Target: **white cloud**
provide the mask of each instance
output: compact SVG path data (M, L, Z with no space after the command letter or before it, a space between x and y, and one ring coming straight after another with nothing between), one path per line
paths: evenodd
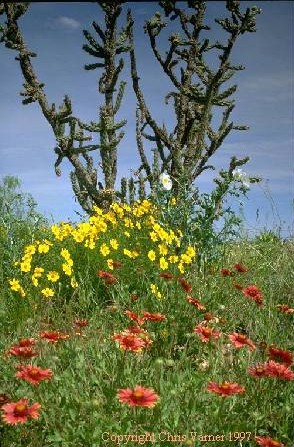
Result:
M73 30L79 29L81 26L80 22L72 18L65 16L61 16L56 19L57 24L58 24L68 29Z

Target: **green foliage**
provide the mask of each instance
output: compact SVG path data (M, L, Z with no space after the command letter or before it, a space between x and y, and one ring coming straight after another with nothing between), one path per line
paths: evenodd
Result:
M5 272L9 271L12 261L19 257L24 245L32 240L36 232L42 234L41 228L48 225L47 221L36 209L37 204L31 195L21 191L21 182L17 177L7 176L1 180L0 189L0 246L2 266Z

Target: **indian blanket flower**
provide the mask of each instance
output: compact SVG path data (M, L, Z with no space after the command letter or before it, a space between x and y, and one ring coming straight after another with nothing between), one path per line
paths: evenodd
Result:
M233 276L234 274L234 272L229 270L229 269L224 268L220 270L221 275L224 276Z
M253 350L256 348L252 341L245 335L234 332L233 333L228 335L229 338L233 344L236 348L242 348L242 347L247 345L249 348L249 349Z
M102 271L100 271L97 273L98 277L102 278L107 285L112 284L117 282L117 278L115 276L108 272Z
M250 285L248 286L243 288L242 291L244 295L248 298L252 299L259 305L261 305L263 301L262 300L262 292L254 285Z
M171 273L167 272L163 272L158 275L168 281L169 280L175 279L174 278L174 277Z
M243 286L242 285L238 283L234 283L233 286L235 289L239 290L243 290Z
M145 388L137 384L133 389L130 388L118 390L117 395L119 402L128 404L128 405L133 407L137 406L142 407L153 408L158 401L159 397L154 390L149 388Z
M74 324L78 326L79 327L84 327L88 326L88 320L86 319L80 319L76 318L74 321Z
M254 366L253 366L248 369L249 376L250 375L254 377L267 377L267 370L265 365L263 364L259 364Z
M53 374L51 369L43 369L37 366L33 365L22 365L18 366L19 371L16 373L15 377L20 379L24 379L25 381L29 382L33 385L37 385L42 381L51 379L51 378Z
M269 360L266 364L266 368L267 376L271 377L275 377L279 379L292 380L294 380L294 372L292 371L284 364L279 363L272 360Z
M249 269L245 266L239 263L235 263L237 264L234 264L234 267L237 272L242 273L249 271L247 270Z
M113 340L117 341L122 349L138 353L142 351L142 349L146 347L146 344L144 340L137 335L129 332L125 331L119 334L115 333L112 337Z
M143 313L143 317L145 320L152 321L161 321L167 318L166 317L166 316L162 314L158 313L151 313L146 311Z
M293 314L294 312L294 308L290 308L288 305L284 304L278 304L276 307L282 312L286 313L287 314Z
M218 384L214 382L209 382L207 388L209 392L212 392L220 395L225 397L228 396L235 394L243 393L245 390L245 388L236 383L231 383L226 381L222 384Z
M136 314L136 313L129 310L126 310L124 313L132 320L136 322L138 325L142 325L144 322L144 318L138 317L140 316Z
M182 288L186 293L190 293L192 290L192 285L187 282L183 277L179 277L178 280L178 281L180 284Z
M204 311L206 310L206 307L198 300L190 296L189 295L186 299L187 302L195 307L199 310Z
M281 349L273 345L271 345L268 349L268 353L271 360L274 360L284 364L287 366L290 366L293 362L293 354L289 351Z
M25 423L28 419L39 419L39 410L42 406L38 403L34 403L32 406L28 406L28 399L21 399L16 402L12 402L4 404L1 408L2 412L2 418L6 424L12 425L21 424Z
M208 342L212 338L218 339L220 336L220 335L219 331L213 329L207 326L202 326L204 325L199 324L194 330L193 332L198 334L202 342Z
M14 345L6 352L9 356L10 355L17 357L20 357L28 359L38 355L38 352L35 350L30 346L24 346Z
M69 337L69 335L67 334L61 333L57 331L41 331L39 335L40 335L41 338L47 340L47 341L52 343L56 343L60 340L68 339Z
M20 339L18 343L18 346L23 347L30 347L34 345L35 345L36 342L35 342L34 338L22 338L24 339Z
M264 447L284 447L284 444L272 438L267 436L265 437L255 436L255 439L258 445Z

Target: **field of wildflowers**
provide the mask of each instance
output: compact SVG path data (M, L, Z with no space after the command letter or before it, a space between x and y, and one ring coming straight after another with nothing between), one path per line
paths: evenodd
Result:
M178 228L170 228L165 224L160 211L151 201L143 200L132 205L115 203L107 213L98 208L89 220L78 224L62 223L41 229L42 238L32 233L31 242L23 247L22 256L12 263L8 276L2 274L0 310L1 332L0 447L93 447L122 445L187 446L213 445L234 446L294 447L293 340L293 274L294 268L293 241L244 241L225 244L221 258L202 269L198 264L197 243L183 244L183 232Z

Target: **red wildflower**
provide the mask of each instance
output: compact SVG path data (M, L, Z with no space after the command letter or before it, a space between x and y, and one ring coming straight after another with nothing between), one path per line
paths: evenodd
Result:
M75 322L73 323L79 327L84 327L88 326L88 320L86 319L77 319L77 318L73 321Z
M24 346L24 347L17 345L13 345L7 352L7 354L12 355L18 357L27 358L31 358L38 355L38 352L30 347Z
M123 350L127 350L135 352L141 352L144 347L145 349L146 345L146 344L144 340L135 334L131 333L127 331L123 331L125 332L119 334L115 333L112 337L113 340L118 341L118 342L120 346Z
M171 273L167 272L163 272L158 275L166 280L170 280L174 279L174 277Z
M143 313L143 317L145 320L154 321L161 321L167 318L166 317L166 316L162 314L158 313L150 313L146 311Z
M249 269L245 266L241 264L237 263L235 265L234 263L234 268L239 272L241 273L249 271L247 270Z
M19 371L15 376L17 378L23 379L29 382L33 385L37 385L43 380L47 380L51 378L53 374L51 370L49 369L43 369L37 366L29 365L21 365L18 367Z
M126 310L125 313L129 318L137 323L137 324L142 325L144 322L144 318L140 318L137 314L129 310Z
M204 315L204 319L207 321L210 321L214 319L215 318L214 314L210 312L206 312Z
M16 424L21 423L21 424L26 422L28 418L34 419L38 419L39 415L38 411L41 407L40 403L35 403L30 407L27 405L28 401L27 399L21 399L17 402L13 402L4 404L1 408L3 412L2 417L5 423L13 425Z
M262 303L262 293L257 287L253 285L249 285L249 286L243 288L242 291L245 296L249 298L254 300L258 305L261 305Z
M118 261L112 260L111 265L112 263L113 268L120 268L122 265L122 263Z
M57 331L42 331L40 332L40 336L42 339L46 339L49 342L56 343L60 340L66 339L70 337L69 336L68 334L64 334Z
M271 359L275 360L284 364L287 366L290 366L293 362L293 357L292 353L286 350L280 349L273 345L271 345L268 350L268 351L270 358Z
M137 384L134 389L126 388L128 389L122 389L118 390L117 396L118 400L122 403L126 403L132 407L137 406L146 407L151 408L155 406L159 398L153 389L145 388Z
M178 280L182 288L186 293L190 293L192 290L192 285L187 282L183 277L179 277Z
M35 345L36 342L35 342L34 338L23 338L25 339L20 339L18 343L18 346L23 347L31 347L31 346Z
M233 286L235 289L239 290L243 290L243 286L242 285L238 283L234 283Z
M249 374L254 377L267 377L267 370L265 365L260 364L249 368L248 371Z
M219 331L213 329L207 326L198 325L194 330L193 332L198 334L202 342L208 342L212 337L216 339L220 337L220 335Z
M294 312L294 308L290 308L288 305L284 304L278 304L276 307L281 311L288 314L293 314Z
M198 300L190 296L189 295L186 299L188 303L192 304L194 306L199 310L203 310L204 312L206 309L206 307Z
M255 346L253 343L246 335L233 332L232 334L228 335L229 338L233 344L236 348L241 348L246 345L252 350L256 349L255 348Z
M110 285L108 284L112 284L116 282L117 282L117 278L112 274L108 272L103 271L99 271L97 274L100 278L104 279L105 284Z
M263 447L285 447L283 446L285 445L280 442L269 437L265 437L255 436L255 441L256 439L257 444Z
M275 377L281 379L289 380L293 380L294 378L294 372L289 369L285 364L278 363L272 360L270 360L265 364L267 376L271 377Z
M223 396L227 396L235 394L242 393L245 391L245 388L236 383L234 383L224 382L223 384L219 384L212 382L210 382L207 387L208 391L211 392L222 395Z
M229 270L230 269L224 269L224 268L220 270L220 272L222 275L223 276L233 276L234 274L234 272Z

